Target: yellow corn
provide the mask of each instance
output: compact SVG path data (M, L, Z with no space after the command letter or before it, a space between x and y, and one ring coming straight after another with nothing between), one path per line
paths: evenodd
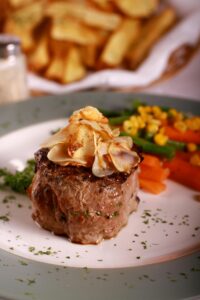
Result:
M132 126L131 122L129 121L131 120L127 120L123 122L123 129L125 132L129 132Z
M133 125L132 121L128 120L126 120L125 122L124 120L123 126L123 130L127 133L133 135L137 134L138 130L138 127Z
M138 124L137 116L131 116L130 119L129 119L132 125L132 126L137 127L139 127L139 122Z
M140 116L137 116L138 127L142 129L145 128L146 122L145 124L145 120Z
M183 119L183 114L181 112L177 112L176 117L175 115L175 120L178 121L182 121Z
M200 156L198 154L194 154L190 159L190 163L196 166L200 166Z
M159 117L160 120L166 120L168 116L166 112L161 112L160 116Z
M192 118L186 119L186 121L185 121L187 125L188 129L195 130L200 130L200 117L194 117Z
M145 106L139 106L138 109L137 109L140 114L145 114L146 113Z
M148 123L146 126L146 130L149 134L150 133L154 134L158 131L159 127L157 124L153 123Z
M183 132L187 130L187 126L185 122L181 121L178 121L174 123L174 127L178 130Z
M174 118L175 117L177 116L177 110L172 108L172 109L169 110L169 115Z
M154 115L156 116L160 116L162 112L161 108L158 106L153 106L152 109Z
M165 128L164 127L160 127L159 129L159 133L164 134L165 132Z
M197 145L193 143L188 143L187 145L187 149L189 152L193 152L197 150Z
M146 106L145 109L146 114L147 113L151 113L152 111L152 107L150 106Z
M154 135L154 142L158 145L162 146L166 144L168 140L168 137L161 133L158 133Z

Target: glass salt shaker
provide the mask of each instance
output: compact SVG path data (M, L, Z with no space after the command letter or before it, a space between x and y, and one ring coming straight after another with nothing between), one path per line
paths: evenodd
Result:
M25 99L29 96L27 84L26 71L26 62L25 57L21 51L21 46L20 41L17 37L9 35L0 34L0 104L4 103L21 101Z

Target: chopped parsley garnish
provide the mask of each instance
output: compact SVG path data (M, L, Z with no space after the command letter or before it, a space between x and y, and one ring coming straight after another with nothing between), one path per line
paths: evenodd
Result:
M34 175L35 169L35 161L33 160L29 160L28 159L27 164L23 171L17 171L14 173L12 173L6 169L0 169L0 183L1 187L8 187L12 189L14 191L22 194L26 192L26 190L31 183Z
M0 215L0 220L2 220L4 222L8 222L10 220L8 216L9 215L2 215L1 217Z

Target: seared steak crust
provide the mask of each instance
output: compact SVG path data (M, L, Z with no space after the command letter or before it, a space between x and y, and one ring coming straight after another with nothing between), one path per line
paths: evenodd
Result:
M62 167L50 161L47 157L48 149L41 149L35 154L36 164L36 173L29 189L29 195L32 202L33 210L32 217L40 226L59 235L65 235L73 242L84 244L97 244L104 238L106 239L115 236L123 226L127 223L129 214L133 211L137 209L138 199L136 195L137 191L137 171L133 170L131 174L119 173L119 172L109 176L101 178L95 177L89 168L73 166Z

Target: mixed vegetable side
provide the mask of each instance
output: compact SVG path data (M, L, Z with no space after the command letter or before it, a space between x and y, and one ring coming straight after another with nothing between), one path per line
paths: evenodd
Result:
M188 116L173 108L162 107L158 106L151 106L144 104L139 101L134 101L132 109L122 111L118 113L110 111L104 111L104 113L109 119L111 125L120 127L121 131L121 135L128 135L132 137L134 142L142 151L144 159L140 166L139 181L141 188L151 193L158 194L166 189L165 179L168 177L184 185L194 189L200 191L200 117L196 116Z
M187 115L173 108L147 105L135 100L131 108L121 111L109 111L101 110L104 115L109 118L110 125L114 127L119 127L121 131L121 135L126 135L131 136L134 142L142 152L143 160L140 165L139 180L140 188L146 191L157 195L166 189L165 179L169 178L193 189L200 191L200 117ZM17 192L24 193L31 182L33 177L35 164L34 160L27 161L27 167L21 172L17 171L14 175L5 169L0 169L0 185L9 187Z

